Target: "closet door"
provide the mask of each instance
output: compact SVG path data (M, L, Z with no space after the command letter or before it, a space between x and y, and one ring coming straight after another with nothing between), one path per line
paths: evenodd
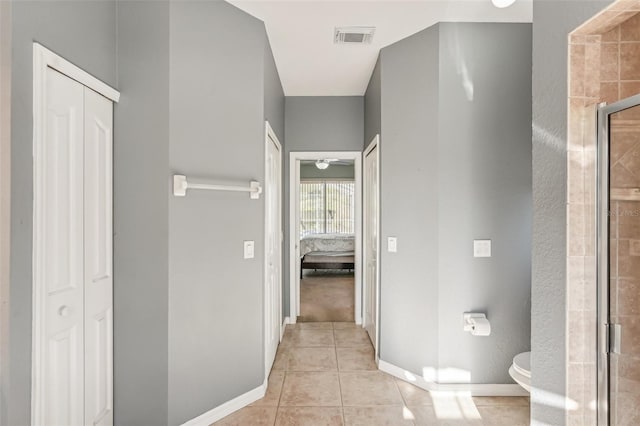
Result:
M35 354L40 371L36 372L41 385L36 387L34 401L41 405L35 412L34 424L71 426L84 424L84 384L83 380L84 360L84 332L83 219L84 108L83 104L84 86L50 68L46 70L45 115L45 132L42 149L35 161L41 165L35 176L37 186L44 190L37 192L36 206L41 213L41 221L34 230L38 240L36 255L36 280L42 284L40 303L33 308L39 311L36 323L42 340L39 352Z
M282 219L281 212L281 151L279 145L274 139L269 131L270 127L267 127L266 157L265 172L265 213L266 217L265 258L266 273L265 280L265 327L266 361L265 371L267 376L272 367L280 339L280 330L282 321L281 296L281 288L282 284L281 273L282 253L281 255L282 240L281 223Z
M33 75L33 148L33 312L31 424L41 426L59 425L68 426L92 425L111 426L113 419L112 200L113 102L118 100L119 93L67 61L34 42Z
M85 360L84 379L85 425L111 425L113 421L113 388L112 381L113 373L112 344L113 340L112 283L112 132L113 124L112 101L87 88L84 88L85 109L84 126L84 283L85 301L84 324Z

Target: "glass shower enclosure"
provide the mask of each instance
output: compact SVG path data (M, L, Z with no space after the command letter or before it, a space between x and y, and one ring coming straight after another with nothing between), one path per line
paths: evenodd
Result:
M598 109L597 204L598 225L597 229L598 331L598 425L625 425L640 424L640 94L609 105L601 104Z

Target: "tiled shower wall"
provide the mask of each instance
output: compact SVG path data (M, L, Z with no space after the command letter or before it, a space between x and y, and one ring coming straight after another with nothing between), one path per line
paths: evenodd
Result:
M620 0L573 32L569 40L570 68L569 83L569 134L568 147L567 242L568 358L567 379L568 413L567 424L572 425L596 425L596 355L597 299L596 272L596 107L601 102L611 103L640 92L640 5L640 1ZM640 145L636 155L635 146L612 152L614 167L631 168L640 174Z

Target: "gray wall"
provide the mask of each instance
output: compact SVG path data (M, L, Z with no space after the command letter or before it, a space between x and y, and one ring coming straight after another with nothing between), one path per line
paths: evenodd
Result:
M362 147L364 115L364 100L363 96L331 97L288 97L285 102L285 132L287 143L287 152L296 151L361 151Z
M438 367L438 361L438 217L438 160L437 156L438 126L439 26L437 25L383 49L380 55L380 64L383 69L381 77L381 123L382 129L380 150L381 166L381 256L380 359L421 375L423 367ZM398 253L386 253L386 239L390 235L398 238Z
M300 171L300 175L301 179L319 179L317 180L326 179L355 179L355 165L339 165L333 164L325 170L321 170L312 164L301 164Z
M284 240L285 244L284 257L285 261L283 273L283 299L284 316L289 316L290 299L289 264L289 164L290 152L307 151L362 151L362 143L364 136L364 97L357 96L347 97L285 97L285 135L286 141L284 161L284 218L285 222L284 233Z
M7 395L8 425L30 425L31 350L32 254L32 187L33 183L32 152L32 42L37 41L110 85L116 85L116 5L114 1L94 1L90 2L74 1L15 1L12 5L12 135L11 158L12 166L11 199L11 219L10 360L10 387Z
M11 98L10 94L11 78L10 74L11 60L11 2L0 2L0 40L4 40L0 45L0 425L8 424L8 398L10 365L9 361L10 287L10 263L9 256L11 248L10 243L10 159L11 137L10 126Z
M468 377L438 377L441 382L470 381L474 383L510 383L508 368L514 355L529 348L531 189L531 26L527 24L456 24L442 23L381 50L380 58L381 82L381 129L382 247L388 235L398 237L398 253L388 253L383 248L381 260L381 359L419 374L426 368L453 368L467 373ZM471 309L486 312L492 324L492 335L486 338L473 337L462 331L461 314ZM476 260L472 255L473 239L493 239L493 258ZM365 128L376 128L374 113L366 119Z
M194 191L183 198L169 197L169 425L180 424L261 385L264 379L263 323L264 199L253 200L246 194L224 192ZM248 184L250 180L264 181L264 119L268 118L276 132L282 137L282 88L277 86L277 74L269 51L263 23L224 2L194 2L171 2L170 115L170 172L223 182ZM243 260L243 240L255 240L255 259ZM264 77L269 75L267 88Z
M118 3L118 84L121 91L121 100L115 107L114 176L114 399L115 424L126 426L167 425L168 377L168 250L169 140L169 1L123 1Z
M515 355L530 349L531 233L532 208L531 190L531 24L440 24L440 72L438 168L438 243L439 318L440 340L439 361L441 368L453 366L471 372L471 383L511 383L508 369ZM472 337L461 329L461 316L464 311L485 311L492 325L492 336L485 338ZM492 256L489 260L472 258L473 239L492 239Z
M567 39L568 33L608 5L611 1L584 1L565 0L561 1L533 1L533 200L534 204L532 254L532 372L531 415L533 424L565 424L565 414L563 410L549 405L545 393L565 396L566 358L566 180L567 120Z
M381 130L381 66L380 55L377 60L365 93L364 102L364 149L368 146L376 134L380 134Z
M265 118L269 123L284 149L285 139L284 141L285 131L285 97L278 71L270 44L265 30L264 33L264 40L265 44L264 55L264 112ZM283 154L283 161L285 160Z
M112 1L17 1L13 3L12 124L12 200L10 364L9 388L2 388L3 425L30 425L31 339L32 141L32 41L36 40L121 91L121 101L115 107L114 168L114 335L115 423L120 425L179 424L260 385L263 380L263 203L234 194L197 192L179 200L170 195L173 171L195 176L234 181L264 180L264 122L267 118L284 143L284 96L263 23L224 2ZM256 259L242 261L242 240L256 240ZM230 34L237 34L232 45L227 42Z

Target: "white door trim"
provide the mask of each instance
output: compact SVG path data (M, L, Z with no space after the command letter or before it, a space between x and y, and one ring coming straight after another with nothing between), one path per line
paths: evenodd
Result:
M375 149L378 148L376 161L377 173L378 207L377 214L378 234L376 253L376 300L375 339L374 352L376 363L379 359L380 323L380 259L381 255L380 250L380 237L381 225L380 221L381 213L380 201L381 197L380 178L380 153L379 144L380 136L378 133L372 140L363 153L363 168L365 163L364 159ZM364 246L365 243L363 239L363 263L367 263L364 260L367 251ZM363 292L362 301L366 300L366 286L363 284ZM365 282L366 266L363 265L363 282ZM363 320L366 316L364 311L366 304L363 303ZM363 180L363 198L365 195ZM363 211L363 227L365 220Z
M33 43L34 101L34 112L42 110L36 110L36 102L42 107L43 103L45 76L45 72L47 68L52 68L85 86L99 93L109 99L117 103L121 94L115 89L68 61L36 42ZM35 130L41 130L36 128L35 114L34 117L34 143L36 135Z
M283 163L282 146L277 136L267 120L265 122L265 147L264 164L265 168L264 173L264 187L267 187L268 165L268 145L272 140L280 153L280 159L281 173ZM282 296L282 266L283 252L282 247L284 242L282 236L282 198L283 189L281 184L280 217L281 229L280 258L281 264L279 282L278 288L279 288L280 313L279 318L280 328L279 333L281 341L283 333L282 315L283 311ZM269 360L267 359L268 349L268 342L266 336L268 335L267 328L271 326L269 323L267 304L269 300L265 291L264 298L264 352L265 374L265 383L267 382L270 371L269 366ZM263 283L263 289L267 289L268 269L267 249L268 241L267 241L268 227L266 209L266 201L265 202L265 218L264 259L263 272L264 276ZM262 198L266 200L266 196Z
M289 245L290 249L289 253L290 317L291 323L295 323L299 314L300 286L299 272L300 260L297 255L298 251L296 247L299 234L299 183L300 179L299 168L300 160L314 160L320 158L334 158L344 160L353 160L355 171L355 267L355 309L354 320L356 324L362 324L362 280L361 276L362 260L362 153L358 151L330 152L324 151L316 152L290 152L290 171L289 182L290 186L289 213Z
M33 236L32 269L32 379L31 413L32 424L37 424L38 419L42 418L43 385L44 381L42 361L40 356L43 352L44 331L43 322L45 318L43 314L44 298L46 294L44 281L39 272L43 270L44 264L43 254L45 249L40 230L44 227L47 212L43 211L43 166L42 162L46 124L46 74L48 68L52 68L72 79L104 96L114 102L118 101L120 95L117 91L81 69L37 43L33 43L33 194Z

